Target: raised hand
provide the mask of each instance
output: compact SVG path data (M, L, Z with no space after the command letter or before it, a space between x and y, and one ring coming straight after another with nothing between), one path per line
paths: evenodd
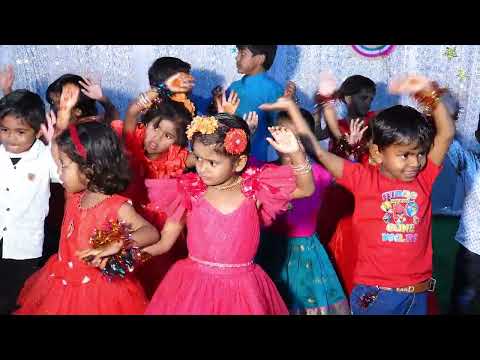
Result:
M289 98L291 99L295 99L296 91L296 84L292 81L288 81L284 91L283 97Z
M63 86L61 95L60 100L59 110L62 111L70 111L74 108L77 103L80 91L80 87L71 83L68 83Z
M0 71L0 88L3 92L4 95L6 95L12 91L13 84L14 80L14 71L13 66L10 64L6 66L4 70Z
M192 90L195 83L194 77L186 73L180 72L170 77L165 81L165 85L166 85L168 89L174 93L187 93Z
M127 108L127 112L136 115L150 108L153 104L159 97L159 93L155 90L151 89L146 92L141 94L130 104L128 110Z
M319 80L319 85L317 91L317 95L320 95L326 97L331 96L336 91L337 87L337 83L335 78L333 74L329 71L323 71L320 73Z
M225 92L222 92L222 93L221 97L214 97L214 100L217 108L217 112L220 113L227 113L231 115L234 115L240 103L240 98L239 100L238 95L235 91L231 91L227 101Z
M300 145L298 140L292 131L284 127L273 126L275 127L269 127L268 129L272 135L273 139L269 137L266 139L269 144L271 144L274 149L283 154L292 154L301 151Z
M246 114L244 114L243 119L246 121L251 133L252 136L254 132L255 132L258 126L258 114L255 112L249 112Z
M85 77L82 77L83 81L78 82L82 87L81 92L90 98L98 101L102 99L103 99L103 92L100 84L95 82L92 80Z
M294 101L290 98L286 97L281 96L283 97L278 98L276 102L274 103L266 103L259 106L259 109L266 111L288 111L291 106L295 106L295 105Z
M426 77L422 75L417 75L414 74L410 75L405 75L397 77L391 80L389 84L389 92L393 94L414 94L421 91L427 91L432 89L431 85L431 81Z
M357 119L350 121L350 131L346 136L347 140L350 145L354 145L361 141L363 135L368 128L365 124L363 120L361 118L357 118Z
M54 112L52 111L46 113L47 126L44 125L46 124L41 124L40 129L42 134L48 143L51 143L55 133L56 117Z

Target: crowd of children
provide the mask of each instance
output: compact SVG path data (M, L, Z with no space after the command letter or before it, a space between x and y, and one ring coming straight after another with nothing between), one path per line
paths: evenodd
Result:
M480 200L479 153L465 150L454 137L457 109L442 99L447 90L419 74L390 79L390 93L412 95L423 111L399 105L375 112L369 110L377 88L371 79L358 75L349 76L338 88L333 74L321 72L314 114L298 107L295 100L295 84L289 82L284 89L266 73L275 60L276 45L237 45L237 71L244 76L226 89L214 88L209 109L200 115L191 92L195 85L188 63L174 57L157 58L148 71L150 87L129 104L124 120L96 82L74 74L64 74L49 85L45 95L51 111L47 112L40 96L28 90L13 90L14 72L10 65L0 73L0 160L0 314L122 314L285 315L367 314L398 315L431 313L428 300L436 285L432 273L432 235L431 190L446 157L465 180L467 197L456 239L459 243L451 313L476 313L480 307L480 250L476 209ZM338 120L334 105L337 100L347 105L347 117ZM331 138L328 152L319 143L326 135ZM328 127L318 132L321 117ZM104 109L103 115L97 112L97 101ZM480 123L475 137L480 141Z

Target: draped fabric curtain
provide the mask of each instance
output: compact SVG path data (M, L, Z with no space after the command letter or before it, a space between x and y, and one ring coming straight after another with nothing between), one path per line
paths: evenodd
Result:
M340 82L350 75L359 74L369 77L377 83L377 95L373 104L373 110L381 109L398 103L415 106L409 98L393 96L387 93L387 81L394 75L409 72L422 73L449 87L459 98L462 108L457 126L457 135L466 148L477 149L477 144L473 135L479 118L480 45L398 45L387 57L367 58L356 53L350 45L280 45L274 64L268 73L282 85L291 79L297 83L300 104L310 110L314 109L312 98L318 83L318 75L321 70L330 69ZM123 115L129 100L148 87L147 70L153 61L159 56L176 56L190 63L196 80L195 95L205 98L209 97L211 89L217 85L227 85L241 77L236 73L235 62L236 49L234 45L9 45L0 47L0 67L10 62L15 66L16 78L14 88L27 88L44 96L48 84L66 72L88 75L101 82L105 92L118 107ZM435 187L442 191L436 191L434 204L437 209L453 210L452 203L462 204L454 195L462 193L449 188L461 188L462 184L455 182L456 177L454 171L450 169L451 174L444 176L448 181ZM340 105L338 110L342 114L345 110Z

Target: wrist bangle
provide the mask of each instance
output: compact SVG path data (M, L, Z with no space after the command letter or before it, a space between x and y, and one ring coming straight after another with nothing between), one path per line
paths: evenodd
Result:
M432 90L429 92L420 91L412 95L412 96L419 104L423 113L427 116L431 116L433 111L434 111L438 104L441 100L441 96L448 90L445 88L440 88L436 82L431 82Z

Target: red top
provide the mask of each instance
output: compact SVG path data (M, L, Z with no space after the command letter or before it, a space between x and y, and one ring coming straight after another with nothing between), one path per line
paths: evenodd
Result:
M412 285L426 280L432 276L431 212L431 192L433 184L442 168L428 160L427 164L414 181L408 182L388 178L381 174L379 168L375 166L344 161L343 177L337 180L339 184L344 186L353 193L355 200L355 209L353 215L353 230L354 238L358 243L358 259L355 270L354 279L354 284L375 285L390 287L400 287Z
M146 130L144 124L139 124L134 132L126 134L124 138L125 146L130 158L130 163L133 174L133 178L131 183L123 195L132 199L135 205L148 203L148 195L145 186L145 179L155 179L175 177L180 175L185 171L188 154L188 149L175 145L171 145L168 151L161 154L155 159L150 159L145 156L144 146L145 132ZM123 123L121 120L114 120L111 125L118 135L122 137Z

